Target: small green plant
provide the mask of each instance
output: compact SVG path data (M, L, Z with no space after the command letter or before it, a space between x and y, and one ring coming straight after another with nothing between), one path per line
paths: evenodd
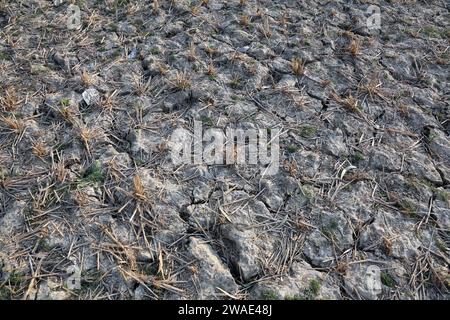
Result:
M322 226L321 230L324 235L329 238L334 238L335 236L334 232L337 230L338 226L338 225L337 221L333 220L332 220L326 225Z
M299 186L300 190L305 197L309 199L313 199L315 195L315 190L313 186L309 185L303 185Z
M81 273L81 283L80 281L81 288L74 291L80 294L86 293L92 290L94 290L101 285L104 274L99 270L91 270L87 271L83 270Z
M213 122L211 118L207 116L201 116L201 122L206 125L211 126L213 125Z
M321 284L319 280L314 278L309 281L309 286L300 293L293 296L285 296L286 301L287 300L313 300L317 299L317 298L320 293Z
M130 0L116 0L115 2L115 6L116 8L119 7L124 7L129 4Z
M356 163L357 163L365 159L364 155L360 151L356 151L353 155L352 157L352 161Z
M17 290L18 290L23 282L23 276L17 272L13 271L7 280L3 282L0 282L0 300L10 300L14 299L16 289ZM3 273L3 265L1 261L0 262L0 274Z
M316 279L311 279L309 285L309 290L311 294L315 297L320 294L321 283Z
M316 135L317 131L317 128L313 126L309 125L304 125L299 128L299 134L304 138L310 138Z
M238 101L241 99L236 95L232 94L231 96L230 94L230 97L232 101Z
M242 79L238 76L234 76L230 81L229 83L230 87L234 88L238 88L240 84Z
M431 142L435 140L438 136L436 133L431 133L430 131L430 133L427 137L428 141Z
M141 273L149 276L156 275L158 272L158 266L155 264L149 263L147 263L140 268Z
M7 281L0 286L0 299L13 299L17 297L25 286L26 286L24 274L15 270L13 271L12 271Z
M391 288L395 288L396 287L396 283L392 276L385 272L381 272L380 276L382 284L386 286Z
M294 153L298 150L297 146L293 145L291 145L287 146L287 149L286 149L288 153Z
M103 174L101 166L100 161L96 160L92 165L90 168L88 176L85 178L89 181L96 182L102 182L104 179L104 174Z
M444 202L448 202L450 199L450 192L443 190L435 188L437 189L433 190L436 194L436 199L437 199Z
M38 241L38 251L43 252L47 252L51 251L52 248L49 243L47 239L45 238L40 238Z
M408 216L413 217L417 217L418 213L417 208L412 202L406 199L401 199L400 201L399 199L398 205L402 213L403 213Z
M7 172L4 168L0 168L0 180L4 180L7 176Z
M60 100L60 102L61 106L66 107L70 105L70 99L66 98L64 98Z
M273 291L264 291L262 294L262 299L269 300L278 300L279 298L277 294Z
M439 239L440 238L435 237L435 242L438 249L444 253L447 253L448 248L447 247L444 242Z
M86 185L104 182L105 178L103 171L101 167L101 164L99 160L95 160L97 161L93 162L89 169L86 172L85 176L79 181L79 185L83 186Z
M336 220L331 220L328 226L331 230L336 230L338 226L338 224Z
M437 37L439 36L439 32L437 30L434 26L425 26L427 27L423 28L423 34L424 34L428 37Z
M14 297L12 297L12 291L11 293L10 289L3 285L0 285L0 300L10 300Z
M11 60L10 54L9 56L8 54L4 52L0 52L0 60L9 60L7 61Z
M23 283L24 279L22 274L16 271L13 271L10 276L8 280L8 281L11 286L19 286Z

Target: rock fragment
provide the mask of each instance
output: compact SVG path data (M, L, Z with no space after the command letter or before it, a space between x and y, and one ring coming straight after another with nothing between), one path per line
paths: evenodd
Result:
M223 293L220 288L230 294L234 294L237 292L238 288L228 268L225 266L209 244L200 239L192 236L190 239L188 250L198 265L198 272L195 273L195 277L199 279L197 280L198 286L198 292L197 299L218 299L224 297Z
M84 101L88 106L92 106L97 105L100 101L100 95L98 91L94 88L89 88L82 93L82 97Z
M379 296L382 292L381 273L380 267L376 265L370 265L360 263L362 264L352 264L347 270L346 275L344 279L346 288L347 291L357 299L362 299L377 300Z

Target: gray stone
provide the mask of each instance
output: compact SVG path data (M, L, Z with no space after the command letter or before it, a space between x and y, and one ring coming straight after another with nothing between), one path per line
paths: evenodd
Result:
M342 132L340 129L336 129L334 132L330 132L326 137L323 143L324 143L324 151L332 155L337 157L340 156L344 156L348 154L348 150L344 141Z
M298 167L298 171L299 175L311 178L315 176L318 173L321 162L321 156L317 153L311 151L301 150L295 155L296 163Z
M257 110L257 106L253 104L251 104L244 102L239 101L235 103L234 103L227 108L227 111L228 115L233 116L241 117L248 116L256 112Z
M314 266L329 267L334 261L336 256L353 245L352 231L348 222L340 212L315 212L321 216L320 221L320 229L316 229L309 234L303 248L303 252L310 260Z
M0 237L5 239L10 237L12 233L22 227L25 221L24 213L23 212L26 207L26 203L23 201L13 201L12 203L6 211L3 216L0 216Z
M210 208L209 208L208 204L195 204L187 207L186 211L189 215L189 221L191 225L202 228L207 230L213 226L217 221L216 213Z
M430 150L440 157L441 160L449 164L450 164L450 140L441 130L433 129L429 131L429 137L430 141L429 146Z
M84 101L88 106L92 106L97 105L100 101L100 95L96 88L89 88L82 93L82 97Z
M253 230L249 229L242 230L231 224L226 224L221 227L221 233L223 237L230 246L233 253L230 254L230 258L238 270L241 277L244 281L248 281L253 277L257 275L261 269L258 259L260 256L257 244L257 236Z
M199 183L195 185L192 191L193 198L195 203L203 202L208 200L211 191L211 187L208 184L203 182L199 182Z
M37 293L36 299L39 300L65 300L69 299L71 295L70 292L64 290L60 290L56 289L59 287L60 289L61 285L61 284L58 283L53 281L52 279L47 279L49 280L45 280L39 284L39 287Z
M263 193L261 194L261 198L266 205L273 210L278 210L283 204L283 197L277 186L274 181L267 179L265 179L261 181L261 188L264 189Z
M372 167L381 171L388 171L386 172L399 171L401 168L401 159L394 150L385 150L377 149L372 152L371 158L371 163Z
M277 87L282 88L295 88L297 82L297 78L295 76L289 75L284 75L281 79L277 84Z
M162 142L162 137L152 132L147 131L143 129L137 129L132 131L131 131L129 136L129 140L131 144L131 150L133 155L145 161L149 159L152 153L157 152L159 147Z
M167 244L170 244L180 239L181 236L187 232L188 226L186 222L182 219L178 210L172 206L167 205L163 204L157 204L153 206L153 211L155 215L155 219L158 223L158 227L154 234L155 241Z
M361 263L356 263L358 264L353 264L348 268L344 279L346 290L353 296L357 299L364 299L375 300L379 297L382 292L381 273L380 268L376 265L365 264Z
M421 178L423 178L431 182L439 185L443 183L440 175L431 161L427 156L422 154L418 152L412 152L411 158L407 159L408 165L407 170L411 173Z
M198 278L197 299L217 299L223 297L223 293L218 288L223 290L230 294L234 294L238 291L238 287L233 278L229 270L222 262L215 252L212 250L211 246L206 243L199 238L191 237L190 240L188 251L195 260L199 267L199 272L196 274Z
M299 262L294 262L288 275L268 280L259 281L250 292L251 299L289 299L310 300L314 299L323 300L333 300L341 298L339 287L326 273L322 273L313 269L310 265L303 261Z

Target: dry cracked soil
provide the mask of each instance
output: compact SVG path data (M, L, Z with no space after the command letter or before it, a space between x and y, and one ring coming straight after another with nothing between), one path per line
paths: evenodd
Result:
M197 0L97 0L55 1L43 0L0 0L0 299L449 299L450 207L449 3L441 0L339 1ZM179 127L191 132L195 121L201 121L203 128L280 129L279 167L276 175L266 176L264 165L238 164L175 164L171 159L171 134ZM380 9L380 28L368 28L368 6L375 5ZM72 19L73 4L79 8L80 17Z

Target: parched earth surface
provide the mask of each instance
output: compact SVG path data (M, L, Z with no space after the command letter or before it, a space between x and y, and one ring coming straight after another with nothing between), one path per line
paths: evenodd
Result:
M69 0L59 4L46 0L0 0L0 299L449 299L450 196L449 10L447 1L341 1L258 1L180 0L167 1L88 0L70 1L81 9L81 27L73 31L67 28ZM280 169L275 176L264 175L264 165L176 165L171 161L170 136L178 128L192 130L195 119L206 128L280 128ZM382 10L380 30L367 29L368 6L374 4Z

